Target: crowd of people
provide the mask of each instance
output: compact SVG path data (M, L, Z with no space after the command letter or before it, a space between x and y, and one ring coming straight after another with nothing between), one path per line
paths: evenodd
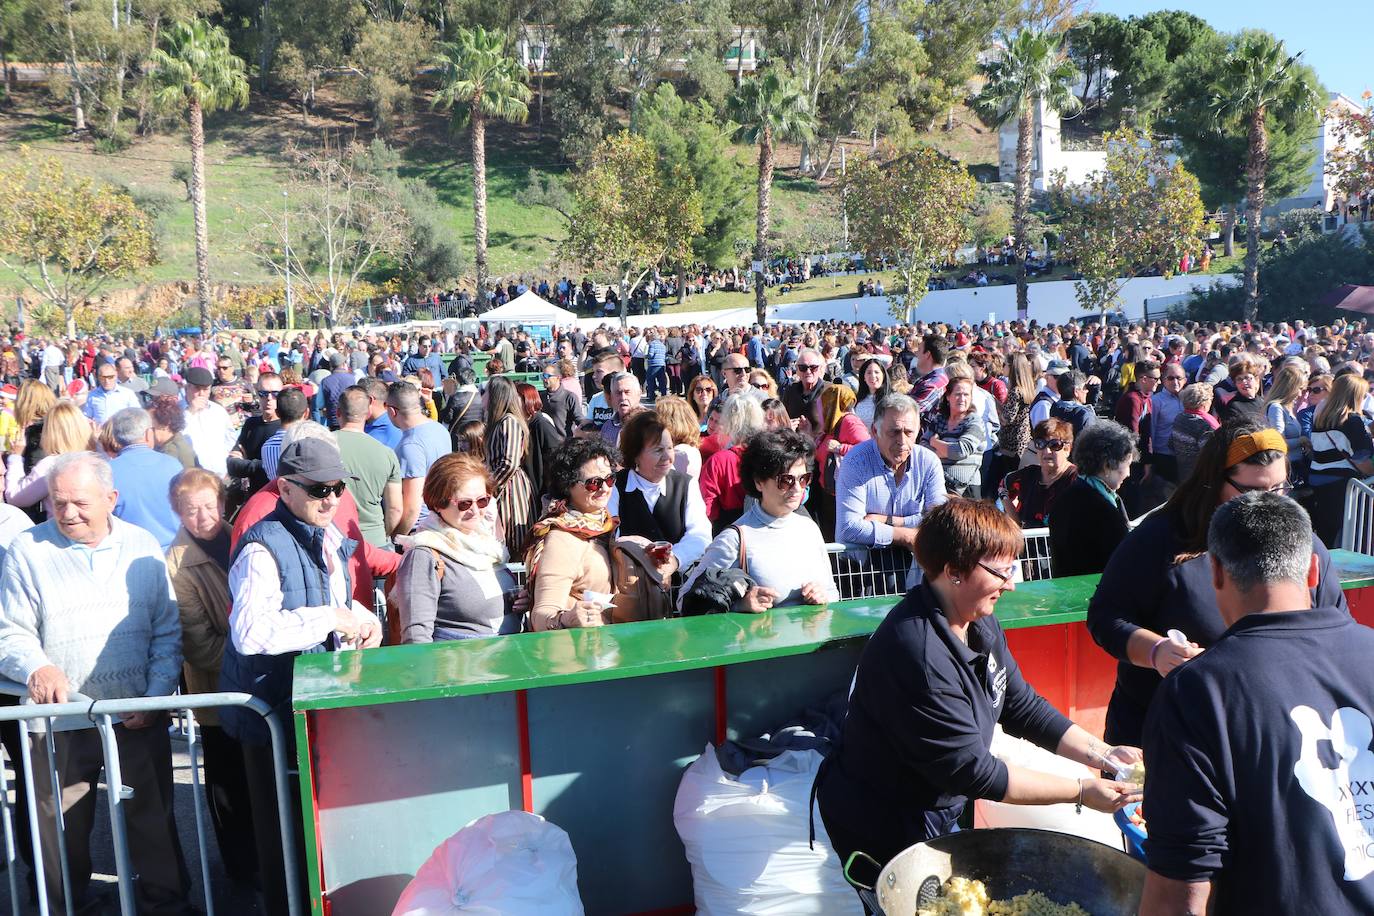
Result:
M931 578L935 596L964 594L926 523L941 505L982 507L945 511L942 526L996 516L999 589L1021 574L1011 545L1019 528L1048 528L1053 575L1105 573L1089 622L1096 640L1122 663L1106 741L1136 746L1161 676L1220 639L1205 558L1207 529L1220 504L1256 490L1296 496L1308 508L1316 534L1320 604L1342 604L1323 543L1336 544L1345 481L1374 473L1373 335L1362 324L1246 326L1235 323L876 325L836 321L766 327L671 326L556 330L552 340L485 325L475 338L444 332L222 333L213 338L30 338L14 329L0 341L0 443L7 449L0 523L0 674L25 685L36 702L228 690L255 694L281 715L289 711L292 663L297 654L476 638L720 611L759 612L871 594L900 594ZM284 863L274 817L275 795L266 726L253 712L229 706L202 722L213 824L231 877L260 885L270 912L281 912L297 863ZM134 795L127 803L141 908L183 913L189 884L175 836L167 730L157 715L129 714L116 729ZM75 904L89 885L88 839L101 749L85 731L55 733L59 787L39 778L28 802L47 812L62 798ZM50 818L39 820L50 900L65 899ZM35 772L48 773L46 740L34 738ZM386 614L374 611L376 583L385 581ZM19 732L0 730L16 760ZM1174 627L1189 635L1185 644L1161 636ZM479 379L476 353L491 357Z

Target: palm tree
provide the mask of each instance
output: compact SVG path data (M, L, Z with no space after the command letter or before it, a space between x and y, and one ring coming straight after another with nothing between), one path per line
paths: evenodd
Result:
M1037 110L1043 108L1044 118L1056 114L1072 114L1078 110L1079 100L1070 88L1078 77L1078 71L1062 52L1063 36L1024 28L1012 37L996 59L982 66L986 82L975 101L975 109L998 128L1014 119L1018 122L1017 152L1013 231L1017 261L1017 314L1024 316L1028 310L1028 293L1025 262L1028 250L1027 227L1031 190L1032 139Z
M246 105L249 91L243 61L232 53L226 33L202 19L174 23L163 35L165 49L154 49L150 58L153 67L154 103L169 109L185 108L188 115L191 143L191 195L193 210L199 320L203 334L210 334L210 290L205 185L203 117L205 113Z
M1297 69L1301 53L1288 56L1282 41L1265 32L1245 32L1224 60L1219 74L1209 89L1211 109L1219 123L1238 116L1247 129L1246 194L1247 250L1244 265L1245 317L1252 322L1258 315L1258 268L1261 216L1265 203L1265 180L1269 167L1269 139L1266 119L1270 115L1283 119L1301 117L1306 110L1315 113L1317 105L1310 86Z
M456 42L443 42L434 64L440 71L440 87L433 102L436 106L454 110L454 129L470 125L473 169L475 269L478 307L487 300L487 243L485 131L487 118L511 122L526 121L531 93L526 83L528 72L518 61L507 53L505 37L478 26L474 29L459 29Z
M770 68L758 76L743 82L728 101L729 117L738 125L735 131L736 141L759 147L756 228L754 260L766 267L771 216L771 188L774 166L774 143L814 137L816 120L805 93L795 82ZM766 292L761 273L754 271L757 322L761 326L766 323Z

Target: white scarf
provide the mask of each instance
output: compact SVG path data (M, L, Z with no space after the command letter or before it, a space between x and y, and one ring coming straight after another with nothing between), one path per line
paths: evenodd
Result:
M437 513L432 512L420 524L412 535L397 537L397 542L407 550L417 546L425 547L476 572L490 571L495 565L507 563L508 552L504 543L488 532L465 533L444 523Z

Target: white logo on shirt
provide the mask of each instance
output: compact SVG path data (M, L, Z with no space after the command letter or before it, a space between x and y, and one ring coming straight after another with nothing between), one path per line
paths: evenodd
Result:
M1315 709L1301 704L1289 712L1301 735L1301 753L1293 772L1304 792L1328 810L1333 820L1337 837L1345 853L1345 880L1361 880L1374 871L1374 753L1369 749L1374 730L1369 717L1358 709L1343 707L1335 710L1329 728ZM1322 742L1326 742L1331 752L1323 759ZM1331 753L1336 757L1334 765L1329 765Z
M990 653L988 657L987 670L991 682L993 694L991 705L994 709L1001 707L1005 692L1008 678L1007 670L999 666L994 656Z

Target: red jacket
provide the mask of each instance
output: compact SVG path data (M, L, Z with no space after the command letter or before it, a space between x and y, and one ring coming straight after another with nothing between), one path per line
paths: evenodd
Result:
M841 443L837 453L842 457L854 446L871 438L869 431L858 416L851 412L844 415L839 422L835 436L825 435L818 440L815 455L816 466L815 473L817 484L823 487L828 483L823 479L829 452L829 443L832 438Z
M350 572L353 582L353 598L370 610L373 605L374 578L386 577L399 567L402 555L378 548L367 542L360 531L356 504L350 492L346 489L341 496L334 522L346 536L359 543L350 561ZM274 511L279 501L279 483L274 479L251 497L237 513L231 533L231 553L244 533L259 521Z
M737 445L717 452L704 462L699 481L708 518L714 521L725 511L741 510L744 506L745 492L740 474L740 462L744 449L744 445Z

